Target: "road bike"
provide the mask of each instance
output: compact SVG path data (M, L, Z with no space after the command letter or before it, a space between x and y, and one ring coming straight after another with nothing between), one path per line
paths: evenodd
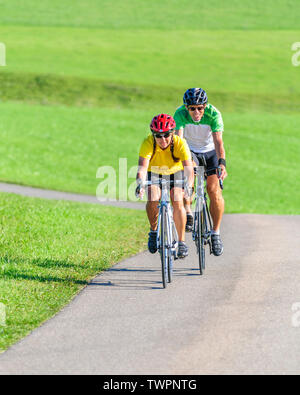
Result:
M195 175L195 181L194 190L196 191L195 196L195 204L194 221L192 233L192 238L195 243L197 252L199 265L200 275L203 275L205 268L205 249L206 245L209 245L209 251L211 255L212 253L211 233L212 227L212 221L208 206L206 187L207 172L212 169L206 169L206 161L204 156L202 156L200 166L194 167ZM221 189L223 189L223 183L221 179L219 180ZM221 169L217 168L218 174L219 174L220 170Z
M178 236L173 217L173 211L170 203L169 192L168 193L171 181L163 179L156 179L158 180L144 181L143 186L157 185L161 187L161 196L158 207L159 209L157 233L157 249L160 254L161 262L162 278L163 288L166 288L168 283L172 282L173 264L174 260L177 259ZM185 180L173 180L174 186L184 186L186 189L186 184Z

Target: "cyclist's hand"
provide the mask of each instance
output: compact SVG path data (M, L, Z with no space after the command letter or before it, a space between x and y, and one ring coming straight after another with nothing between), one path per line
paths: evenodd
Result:
M138 179L136 180L138 185L137 185L136 189L135 194L136 197L142 200L144 195L145 189L144 191L143 184L143 183L141 179Z
M143 187L139 185L136 187L135 196L138 198L142 200L144 195L145 190L143 189L145 188L141 188Z
M218 166L218 178L222 180L222 181L227 177L227 173L226 168L225 166L221 164L221 165Z

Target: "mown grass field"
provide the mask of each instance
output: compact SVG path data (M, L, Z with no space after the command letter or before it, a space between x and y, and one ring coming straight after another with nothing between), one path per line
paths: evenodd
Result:
M118 172L119 158L128 158L128 169L137 164L138 149L153 115L162 112L173 113L181 103L184 91L189 87L200 86L207 90L210 102L222 112L225 123L224 137L229 175L225 182L226 212L285 214L299 214L299 145L300 67L293 67L291 45L300 40L300 3L296 0L231 0L227 1L215 0L201 4L196 0L111 1L107 0L51 0L39 1L0 0L0 42L6 45L6 67L0 67L0 180L52 189L95 194L98 183L96 173L99 166L112 166ZM7 308L7 327L0 327L0 349L4 349L57 312L97 273L117 261L144 248L148 225L144 213L63 202L52 202L0 194L1 227L0 254L0 300Z
M263 31L263 40L261 31L239 31L233 30L219 31L201 30L201 33L193 30L175 31L141 30L109 30L80 28L32 27L10 27L1 27L1 40L7 45L7 71L16 72L44 73L75 76L125 83L146 85L186 87L200 80L211 91L222 91L263 94L268 88L272 90L279 89L280 93L288 92L293 86L291 78L295 77L299 81L297 69L291 67L291 44L299 39L298 30L272 31ZM295 83L294 90L299 94L300 88Z
M2 142L0 146L0 173L2 179L11 182L53 189L95 194L97 186L106 178L96 179L96 171L101 166L112 166L119 175L119 158L127 158L127 172L136 165L140 140L149 133L144 119L151 119L151 112L142 110L104 108L106 109L33 106L7 103L0 105L2 116L0 122L0 135ZM300 118L299 114L235 113L224 113L226 128L224 139L227 148L229 177L226 179L224 192L227 212L246 212L288 214L299 214L300 188L299 181L292 164L298 164L300 140L298 129ZM134 175L127 180L129 184L134 182ZM22 117L16 116L20 111Z
M112 4L112 0L86 0L82 2L70 0L45 0L41 2L34 0L12 0L8 1L0 0L1 23L11 25L60 26L92 27L122 29L134 28L168 30L186 29L191 28L198 30L208 28L212 30L245 29L298 29L299 25L299 9L295 0L266 0L262 2L258 0L231 0L224 2L217 0L200 3L196 0L152 0L151 4L144 0L133 0L127 1L115 0Z
M27 81L30 76L38 78L36 82L40 89L45 89L45 104L49 95L53 101L55 93L57 103L72 94L80 100L82 90L78 92L77 87L82 88L82 77L89 92L85 98L87 105L89 96L101 96L105 87L111 88L104 101L98 103L105 107L115 103L115 96L122 94L122 90L129 90L129 96L139 96L148 91L156 105L167 95L170 102L174 105L182 100L182 91L196 83L204 86L211 95L211 100L221 105L223 96L229 95L234 104L236 95L245 97L244 106L255 97L258 102L256 107L261 108L263 98L267 102L279 103L278 94L284 102L290 99L290 106L296 100L299 105L300 85L299 69L292 66L292 57L291 44L299 40L299 30L248 31L174 30L167 31L153 30L114 30L102 29L11 26L0 27L0 37L7 47L7 68L2 68L1 73L16 74L15 88L11 77L9 85L2 93L2 98L17 98L23 86L22 100L30 101L31 93ZM73 77L66 89L57 91L52 85L54 76L65 77ZM102 89L92 93L95 80L102 82ZM47 74L48 85L40 77ZM17 78L18 75L25 80L22 85ZM128 104L125 99L121 104Z
M146 133L151 117L158 112L173 113L181 103L183 93L188 87L200 85L207 90L210 102L220 108L225 121L225 139L230 175L226 182L225 194L228 212L298 213L296 186L292 172L287 171L285 192L280 188L282 177L277 169L279 156L290 168L299 164L297 118L300 101L300 69L291 65L291 44L298 40L299 32L295 17L300 12L298 2L277 1L276 6L256 1L243 3L214 1L201 7L201 25L190 23L195 19L192 2L173 2L174 7L169 7L166 2L160 2L160 12L181 13L178 30L168 21L162 25L159 16L153 24L149 24L155 6L142 1L136 9L135 2L116 4L114 17L108 12L110 2L101 2L101 13L98 2L90 0L84 8L78 4L73 8L66 1L63 8L58 4L45 14L47 2L43 5L36 3L31 17L21 4L12 25L13 3L1 3L5 11L1 16L0 41L5 42L7 49L7 67L0 70L1 100L20 103L1 105L0 135L2 139L0 179L47 188L94 194L97 186L96 171L99 166L110 165L118 171L119 157L128 158L128 167L136 164L139 144ZM245 163L245 154L250 146L253 151ZM278 22L277 15L287 15ZM260 192L254 195L254 188Z

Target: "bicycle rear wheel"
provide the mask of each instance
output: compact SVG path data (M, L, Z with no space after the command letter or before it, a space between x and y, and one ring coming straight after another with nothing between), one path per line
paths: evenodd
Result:
M160 233L160 254L161 258L162 280L163 286L165 289L169 280L168 271L168 259L167 238L167 229L166 212L166 208L167 207L163 206L161 212Z

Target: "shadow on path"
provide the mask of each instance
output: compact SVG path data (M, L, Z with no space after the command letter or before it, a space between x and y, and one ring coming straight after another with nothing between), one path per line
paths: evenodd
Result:
M105 287L112 289L113 288L118 289L123 288L135 290L148 290L163 289L161 277L161 268L152 269L154 268L136 267L134 268L112 268L108 270L101 275L92 280L88 285L88 288L92 289L94 287L96 288L100 286ZM176 277L191 276L199 276L199 270L194 268L177 268L173 270L174 281ZM130 273L139 273L144 278L130 278ZM116 273L120 273L120 277L110 278L110 274ZM145 279L144 273L147 277ZM152 277L155 276L155 279Z

